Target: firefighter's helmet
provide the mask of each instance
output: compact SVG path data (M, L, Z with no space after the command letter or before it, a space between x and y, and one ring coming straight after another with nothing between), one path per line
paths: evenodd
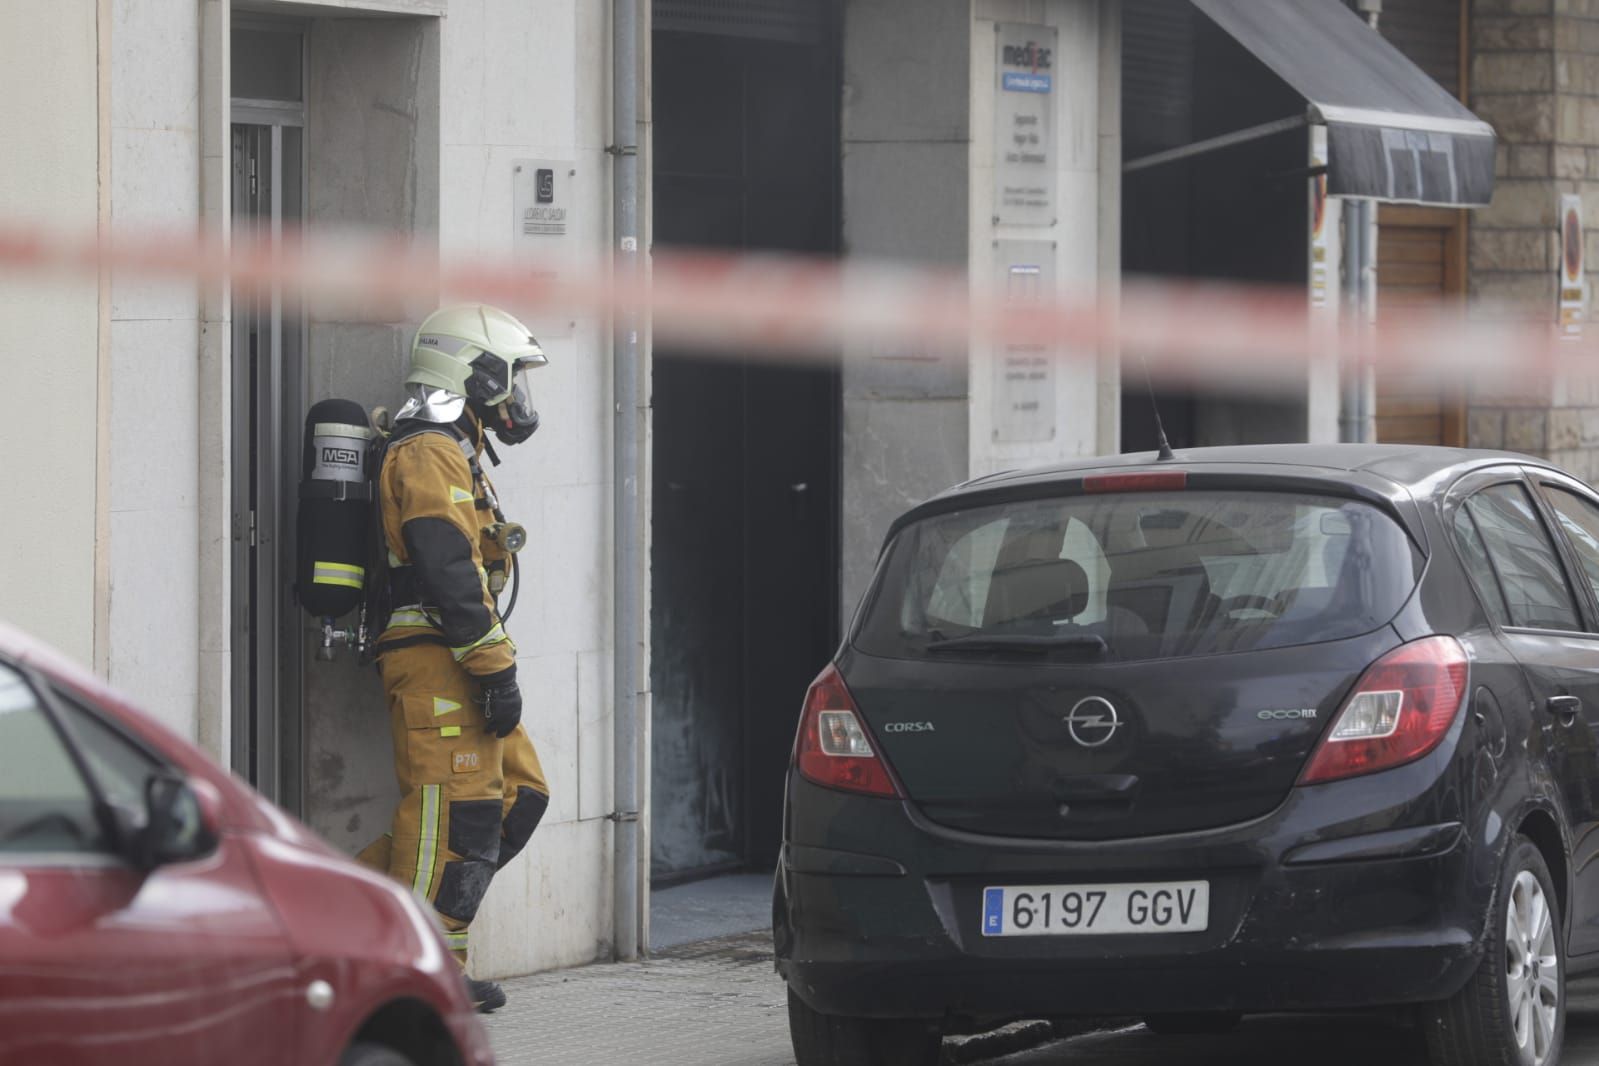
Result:
M547 358L527 327L507 312L482 304L441 309L428 317L420 326L412 346L410 371L405 382L426 389L439 389L465 398L476 415L505 443L516 443L532 435L539 421L531 402L525 371L546 365Z

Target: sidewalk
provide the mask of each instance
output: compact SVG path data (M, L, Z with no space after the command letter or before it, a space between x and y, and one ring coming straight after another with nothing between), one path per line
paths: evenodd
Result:
M773 970L770 932L764 929L665 949L638 963L591 966L501 982L509 999L508 1006L484 1019L500 1066L795 1066L788 1033L785 985ZM988 1033L945 1040L944 1061L951 1066L987 1062L1049 1043L1067 1032L1043 1022L1022 1022ZM1098 1027L1086 1022L1080 1032Z
M510 1003L484 1020L501 1066L793 1066L785 985L773 970L770 919L771 874L745 874L697 882L653 893L651 917L652 958L636 963L592 966L502 981ZM970 1064L1032 1048L1065 1034L1057 1027L1037 1022L1016 1024L994 1032L945 1040L945 1063Z
M762 930L663 950L639 963L591 966L502 982L510 1004L485 1020L500 1066L644 1066L792 1066L794 1061L788 1038L785 986L772 969L770 931Z

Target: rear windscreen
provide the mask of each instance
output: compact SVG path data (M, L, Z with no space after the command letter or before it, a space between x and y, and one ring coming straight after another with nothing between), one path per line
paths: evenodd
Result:
M1087 495L1001 504L934 516L903 529L892 546L853 643L866 654L888 657L1059 655L1133 660L1249 650L1342 639L1374 630L1391 620L1415 587L1422 559L1398 524L1373 507L1349 500L1291 493L1184 491L1169 493Z

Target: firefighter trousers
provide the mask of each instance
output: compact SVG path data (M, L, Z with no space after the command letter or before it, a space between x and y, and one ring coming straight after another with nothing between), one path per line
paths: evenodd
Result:
M522 725L502 741L484 728L478 685L443 645L419 644L383 653L379 663L390 714L396 774L402 796L389 832L361 851L356 860L401 882L432 904L442 920L447 940L458 961L466 962L467 932L493 876L522 850L547 809L549 792L535 748Z

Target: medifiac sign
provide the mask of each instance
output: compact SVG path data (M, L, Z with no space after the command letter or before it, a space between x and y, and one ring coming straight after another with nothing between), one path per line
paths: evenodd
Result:
M995 222L999 224L1049 226L1055 222L1056 175L1054 166L1056 29L1044 26L1000 23L997 27L997 68L995 138Z

